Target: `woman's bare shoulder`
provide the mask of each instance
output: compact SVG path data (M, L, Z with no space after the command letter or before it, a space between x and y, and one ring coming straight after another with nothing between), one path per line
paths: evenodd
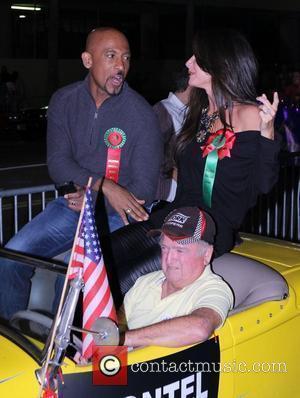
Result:
M233 126L235 132L239 132L253 130L259 131L260 129L261 120L259 114L259 109L256 105L246 104L239 104L235 106L234 105L232 118Z

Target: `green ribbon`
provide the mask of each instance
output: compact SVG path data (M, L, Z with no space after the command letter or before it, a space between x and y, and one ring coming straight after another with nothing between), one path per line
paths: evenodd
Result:
M205 165L203 176L203 181L202 186L204 203L211 208L212 196L213 189L215 178L218 161L218 150L223 147L226 142L226 137L218 136L212 141L211 145L215 148L207 155Z

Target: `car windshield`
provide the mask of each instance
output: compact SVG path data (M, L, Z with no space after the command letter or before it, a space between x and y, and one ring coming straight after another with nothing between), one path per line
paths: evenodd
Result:
M2 293L5 297L0 306L0 334L16 343L20 346L40 363L45 355L46 347L52 327L55 314L55 286L59 277L62 284L63 282L65 267L60 263L56 261L46 261L11 252L5 249L0 249L0 258L1 266L8 267L18 267L18 271L20 275L24 272L32 272L30 297L28 303L23 303L22 308L14 309L14 304L17 300L21 301L16 287L7 285L6 291Z

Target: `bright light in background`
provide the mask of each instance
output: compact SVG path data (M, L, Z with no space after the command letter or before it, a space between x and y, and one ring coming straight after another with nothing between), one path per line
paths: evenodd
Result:
M26 18L26 15L19 15L19 18L22 19Z
M32 5L23 5L13 4L12 6L11 4L11 9L19 10L36 11L41 11L41 7Z

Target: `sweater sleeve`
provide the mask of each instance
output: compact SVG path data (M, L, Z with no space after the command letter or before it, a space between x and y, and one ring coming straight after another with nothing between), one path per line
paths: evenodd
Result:
M131 192L139 199L144 199L147 205L151 204L155 198L157 189L163 154L163 139L156 116L150 107L142 116L140 113L140 118L136 126L136 138L133 150L133 155L134 163L131 167L131 175L130 182L126 188Z
M80 166L74 158L73 153L72 133L68 125L68 112L67 107L68 103L68 99L58 91L52 97L49 106L47 116L48 121L47 126L47 160L49 175L55 183L61 183L71 181L81 186L86 185L90 176L94 179L100 178L88 170Z
M271 140L260 135L260 145L259 168L256 173L257 177L257 186L258 192L264 194L269 192L277 181L279 172L279 162L278 155L279 155L281 140L276 135L274 140Z

